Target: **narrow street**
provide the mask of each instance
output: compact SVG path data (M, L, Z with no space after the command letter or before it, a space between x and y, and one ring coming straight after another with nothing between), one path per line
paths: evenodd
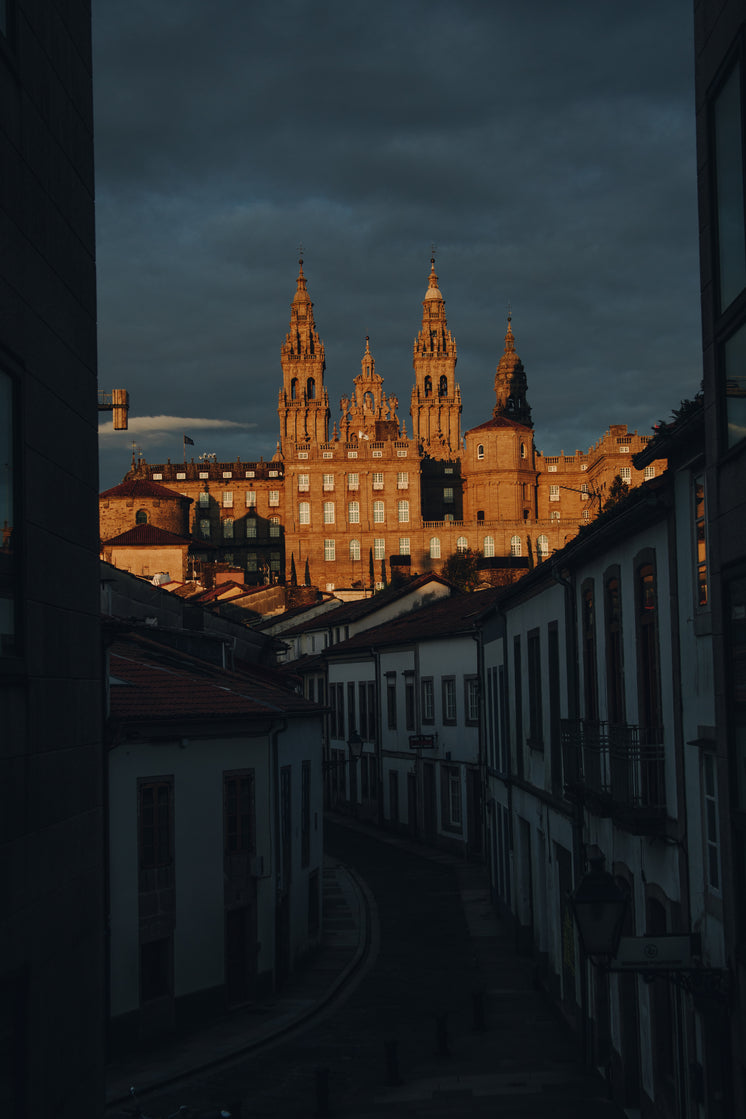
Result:
M363 1119L385 1116L550 1116L554 1119L618 1119L623 1113L607 1100L604 1081L578 1064L576 1041L533 987L531 963L516 956L510 937L500 928L488 903L484 870L444 855L418 853L413 844L382 841L371 830L328 821L326 849L362 879L373 902L370 915L372 952L359 983L292 1035L148 1099L147 1114L170 1113L182 1102L198 1108L242 1099L242 1117L354 1116ZM318 1069L328 1069L328 1097L317 1096Z

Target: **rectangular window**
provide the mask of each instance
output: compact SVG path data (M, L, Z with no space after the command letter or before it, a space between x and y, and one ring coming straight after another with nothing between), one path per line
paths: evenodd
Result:
M200 527L200 534L203 539L210 539L210 519L200 519L199 523Z
M360 507L358 501L352 501L348 503L348 523L352 524L356 524L360 523Z
M415 682L413 673L405 675L405 716L406 730L413 731L416 725L415 696Z
M581 619L583 675L584 715L586 720L594 721L598 719L598 689L595 598L593 580L585 580L581 590Z
M728 447L732 447L746 437L746 326L742 326L724 345L724 365Z
M299 502L299 523L302 525L310 525L311 521L311 507L309 502Z
M459 768L455 766L443 766L441 772L441 796L442 826L446 830L461 832L462 826L461 781Z
M247 490L245 493L245 506L248 508L255 507L257 502L256 501L256 491L252 490Z
M711 890L719 892L721 887L719 841L719 820L717 788L716 757L709 753L702 754L704 830L705 846L705 862L707 883Z
M398 519L399 523L405 523L409 522L409 500L400 500L398 503Z
M396 673L387 674L386 684L387 694L387 711L388 725L389 729L396 729L397 725L397 705L396 682Z
M208 508L210 504L210 497L209 492L205 491L201 491L199 495L198 503L200 508Z
M632 481L632 476L631 467L620 467L620 475L623 481L628 484Z
M560 497L560 489L559 485L550 485L549 490L549 497L550 501L559 501Z
M384 511L384 501L375 501L373 504L373 519L374 523L384 523L385 518Z
M347 684L347 734L348 740L355 733L357 728L356 724L355 697L355 684L351 682Z
M716 189L716 225L719 272L719 302L721 313L729 306L746 285L746 227L744 221L743 159L741 105L741 67L736 63L725 81L714 103L713 125Z
M335 539L324 539L324 560L328 562L335 561Z
M223 491L222 498L222 504L224 508L233 508L233 491Z
M521 658L521 644L519 636L515 636L513 643L513 682L515 717L515 739L518 776L523 777L524 768L522 686L523 680Z
M361 557L361 550L360 541L357 539L351 539L349 543L349 559L354 562L360 561Z
M280 495L278 490L269 490L269 500L268 502L270 506L278 506L280 499Z
M348 490L359 490L359 473L350 473L347 477L347 486Z
M301 492L308 492L310 487L310 476L307 474L299 474L298 479L298 490Z
M246 534L247 538L253 539L257 537L257 522L254 518L250 518L245 521Z
M456 699L456 692L455 677L444 677L442 680L442 717L444 723L452 725L456 723L457 716Z
M233 518L225 518L222 523L223 533L223 539L233 539L234 535L234 523Z
M358 457L358 451L354 450L356 451L348 451L347 454L348 459L357 459Z
M324 502L323 509L323 518L325 524L331 524L335 523L335 507L334 502Z
M17 623L16 614L17 576L16 544L18 535L14 535L14 490L17 483L14 473L16 455L14 441L14 386L10 376L0 370L0 529L2 533L0 540L0 656L12 656L18 653L16 641Z
M606 663L608 720L612 724L619 724L625 722L625 703L622 630L621 585L617 569L606 579L605 590Z
M258 570L258 553L254 552L247 553L246 566L247 573L256 573Z
M389 818L392 823L399 823L399 802L398 773L394 770L389 770Z
M454 499L454 491L453 487L444 487L443 494L443 501L448 504L453 503Z
M269 533L270 537L279 537L281 534L281 527L279 518L274 516L270 518L269 527Z
M432 678L423 678L421 682L421 691L422 709L421 716L424 723L434 723L434 687Z
M150 871L173 866L173 777L162 778L143 780L138 783L138 850L140 871Z
M704 475L694 478L694 507L696 550L697 580L697 606L706 607L708 603L708 573L706 539L706 520Z
M540 631L536 629L528 632L527 639L528 683L529 697L529 746L534 749L543 750L543 722L541 660Z
M474 725L478 723L479 719L479 681L477 676L465 677L464 685L465 691L465 718L467 723Z
M328 492L334 490L334 474L323 474L323 489Z
M238 852L255 853L255 832L254 773L250 770L234 773L225 773L223 779L224 852L227 855Z
M385 538L374 538L374 560L380 560L385 558Z
M409 485L408 478L408 472L397 472L397 489L407 489Z
M359 733L363 739L370 739L368 722L367 691L366 682L359 682L358 687L358 703L359 725Z
M399 555L410 555L410 538L405 537L401 537L399 540Z
M384 476L382 472L374 472L372 476L372 485L374 490L382 490L384 487Z
M644 468L644 480L650 480L655 478L655 468L653 465L649 465Z

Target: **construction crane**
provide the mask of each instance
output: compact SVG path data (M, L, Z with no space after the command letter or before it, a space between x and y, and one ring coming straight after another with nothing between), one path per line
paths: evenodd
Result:
M127 390L121 389L116 389L111 392L98 391L98 412L113 412L113 426L115 430L127 430L128 426L129 396Z

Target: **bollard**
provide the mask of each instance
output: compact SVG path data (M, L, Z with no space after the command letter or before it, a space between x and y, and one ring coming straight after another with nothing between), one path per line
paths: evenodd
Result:
M444 1013L440 1014L436 1014L436 1050L437 1056L444 1058L450 1057L450 1053L448 1044L447 1021L447 1014Z
M484 996L483 991L473 991L472 996L473 1022L473 1027L475 1031L484 1032L486 1029L485 1015Z
M395 1039L384 1042L386 1069L386 1084L389 1086L399 1086L402 1082L399 1074L398 1053L398 1043Z
M326 1119L330 1116L329 1103L329 1075L330 1071L328 1067L318 1067L315 1071L316 1108L315 1115L318 1119Z

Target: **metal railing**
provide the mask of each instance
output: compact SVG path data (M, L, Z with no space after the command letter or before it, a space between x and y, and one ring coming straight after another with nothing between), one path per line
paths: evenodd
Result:
M561 739L565 786L568 791L583 790L616 806L662 812L666 809L664 736L662 727L653 728L588 720L561 720Z

